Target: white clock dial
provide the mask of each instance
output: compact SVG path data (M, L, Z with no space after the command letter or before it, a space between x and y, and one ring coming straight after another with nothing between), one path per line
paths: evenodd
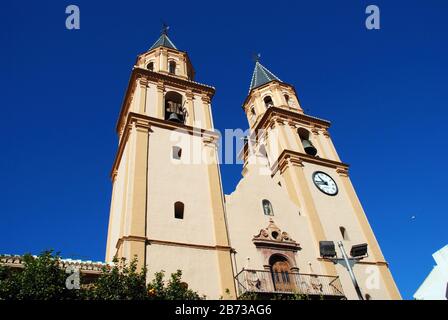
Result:
M317 188L324 193L328 195L335 195L338 193L338 189L337 185L333 179L330 176L323 172L318 171L313 174L313 181Z

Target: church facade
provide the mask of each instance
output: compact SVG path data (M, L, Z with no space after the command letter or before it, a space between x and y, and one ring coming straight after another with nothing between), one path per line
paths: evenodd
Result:
M368 244L368 255L352 267L364 299L402 299L387 264L350 180L348 166L339 158L329 133L330 122L305 114L293 86L282 81L257 60L248 93L243 105L249 123L250 131L240 155L244 162L241 180L233 193L224 196L218 159L219 136L214 128L211 105L215 88L194 81L195 72L187 53L178 49L164 31L148 52L139 55L133 68L116 127L119 143L111 174L113 186L105 261L110 262L114 257L130 259L137 256L139 267L148 267L149 275L162 269L169 273L181 269L190 288L212 299L233 299L245 294L255 293L268 297L272 294L301 294L311 297L334 299L358 299L357 293L347 270L343 263L320 256L319 241L341 241L347 247L361 243Z

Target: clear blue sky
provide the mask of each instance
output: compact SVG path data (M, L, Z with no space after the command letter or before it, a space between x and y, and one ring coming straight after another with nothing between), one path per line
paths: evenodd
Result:
M130 1L26 1L1 3L1 97L0 156L0 252L21 254L27 252L37 253L46 248L58 249L66 257L100 260L104 257L111 189L109 174L117 145L114 128L133 63L137 55L147 50L158 37L162 20L171 25L170 36L179 49L188 51L196 70L198 81L215 86L218 92L212 102L216 128L248 128L241 106L247 93L253 67L252 53L261 52L263 64L283 80L296 86L303 106L309 114L332 120L331 135L342 159L351 165L351 177L403 296L409 299L435 263L430 255L447 243L447 174L445 162L447 155L448 46L446 17L448 5L446 1L260 1L180 1ZM381 31L369 31L364 27L365 9L368 4L378 4L381 10ZM81 9L81 29L73 32L65 29L65 6L76 3ZM223 165L222 169L224 189L229 194L240 178L240 166Z

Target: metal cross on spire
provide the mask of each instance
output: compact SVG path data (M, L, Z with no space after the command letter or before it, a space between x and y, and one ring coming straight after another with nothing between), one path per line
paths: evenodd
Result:
M259 53L253 53L252 57L254 62L259 62L260 58L261 58L261 54Z
M162 23L162 27L161 34L163 35L167 35L169 29L169 25L164 22Z

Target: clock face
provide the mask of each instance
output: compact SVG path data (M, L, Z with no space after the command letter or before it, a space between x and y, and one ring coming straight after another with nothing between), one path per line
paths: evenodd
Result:
M334 196L338 193L338 189L337 185L333 179L330 176L323 172L318 171L313 174L313 181L317 188L325 194Z

